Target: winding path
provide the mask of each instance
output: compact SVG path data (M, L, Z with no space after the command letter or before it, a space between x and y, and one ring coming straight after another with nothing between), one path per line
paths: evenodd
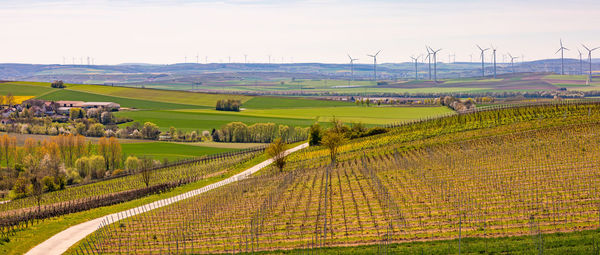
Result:
M97 230L100 226L113 223L119 220L165 206L181 200L189 198L236 181L242 180L246 178L272 163L274 159L268 159L242 172L221 181L169 198L160 200L141 206L120 212L98 218L70 227L55 235L34 247L26 253L31 255L35 254L46 255L62 254L75 244L90 234ZM307 147L309 143L305 143L285 151L286 155Z

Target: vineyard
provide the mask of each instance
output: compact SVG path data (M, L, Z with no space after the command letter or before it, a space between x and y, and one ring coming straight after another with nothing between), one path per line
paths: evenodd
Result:
M544 238L545 234L596 229L600 227L600 160L600 105L583 103L524 107L485 111L430 120L396 127L386 134L353 140L341 147L337 163L333 165L328 162L328 151L319 146L291 155L285 172L268 169L253 177L158 209L103 226L78 246L72 249L72 253L223 253L313 249L323 247L373 245L377 252L395 252L395 244L408 242L453 240L442 253L458 253L474 238L489 238L526 235L532 237L528 247L539 252L558 253L558 247ZM582 243L583 252L599 252L597 236L595 243ZM506 245L502 252L519 252L516 247ZM489 253L487 242L480 252Z
M78 186L44 194L38 204L36 197L28 197L0 204L0 234L4 237L9 237L15 230L26 228L40 220L65 214L88 210L94 208L129 201L154 193L166 191L178 186L212 177L216 177L224 175L233 167L255 157L261 150L252 149L235 153L228 153L203 160L194 160L175 162L169 166L155 169L150 169L148 173L138 173L85 185Z

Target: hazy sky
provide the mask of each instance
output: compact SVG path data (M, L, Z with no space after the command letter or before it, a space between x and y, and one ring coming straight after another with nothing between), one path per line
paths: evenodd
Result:
M78 64L81 57L91 56L97 64L116 64L126 62L139 62L165 64L184 62L186 55L188 62L196 62L196 54L202 63L206 55L209 62L227 62L230 55L234 62L242 62L246 53L250 62L266 62L270 54L273 62L288 61L346 63L348 53L366 63L372 61L365 55L383 49L378 62L406 62L410 56L425 53L425 43L435 48L443 48L437 60L448 62L448 53L455 53L457 61L469 61L472 53L474 61L479 58L475 43L488 47L493 43L498 49L498 61L507 52L520 56L524 54L526 60L559 57L553 53L559 48L559 38L563 38L566 47L571 49L565 56L578 57L577 48L583 43L600 46L600 0L577 0L573 1L543 0L518 1L514 0L477 1L465 0L397 0L295 0L291 1L261 0L172 0L132 1L102 0L80 1L0 0L0 63L63 63L63 56L69 64L74 56Z

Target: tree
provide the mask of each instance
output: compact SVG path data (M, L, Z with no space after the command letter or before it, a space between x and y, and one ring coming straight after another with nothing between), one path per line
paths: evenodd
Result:
M101 155L103 158L105 162L104 161L105 168L106 170L110 169L110 149L109 140L104 137L103 137L98 140L97 151L98 155Z
M24 177L18 177L15 182L12 189L12 198L15 199L21 198L26 196L29 192L29 181Z
M80 177L85 179L87 177L91 177L91 169L90 158L86 157L81 157L77 159L75 163L75 166L78 171Z
M30 178L30 181L32 186L31 190L32 194L36 199L38 206L38 211L40 210L42 197L44 192L42 183L40 181L38 177L34 175L34 176Z
M90 157L89 167L92 178L99 179L103 178L106 171L105 162L105 158L99 155L94 155Z
M125 165L126 170L130 172L130 173L134 173L137 172L141 164L139 159L137 157L133 156L128 156L124 163Z
M285 147L285 143L283 142L281 138L277 138L267 147L266 152L269 156L271 158L273 158L275 165L280 169L278 170L283 171L283 169L286 163Z
M314 123L310 128L309 143L310 146L316 146L321 144L322 137L322 133L320 125L318 123Z
M140 174L143 183L147 186L148 188L152 178L152 171L153 163L152 159L147 157L144 157L141 159Z
M55 80L55 81L51 83L51 87L54 88L64 88L66 87L63 82L62 80Z
M86 134L89 136L96 137L100 137L104 135L104 127L103 125L99 123L94 123L96 124L91 125L87 131Z
M111 112L107 111L103 111L105 112L102 112L101 117L100 119L102 124L113 124L114 122L114 116Z
M322 140L322 144L329 149L331 162L333 164L335 164L339 146L344 143L345 139L342 133L338 132L336 132L333 130L329 130L325 135Z
M121 158L122 148L120 144L116 138L112 137L108 140L108 148L109 154L108 152L109 157L110 169L115 169L119 167L120 160Z
M69 111L69 118L72 120L84 118L86 114L84 110L80 108L71 108Z
M151 122L145 122L143 126L141 132L144 138L149 139L157 139L160 133L159 127L155 124Z

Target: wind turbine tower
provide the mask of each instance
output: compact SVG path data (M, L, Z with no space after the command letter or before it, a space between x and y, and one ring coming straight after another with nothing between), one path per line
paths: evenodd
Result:
M509 52L508 55L509 56L511 60L511 64L512 72L515 73L514 63L514 59L516 59L519 57L513 57Z
M583 75L583 64L582 57L582 53L578 48L579 58L579 75Z
M496 64L496 53L497 49L492 46L491 46L493 53L493 63L494 75L494 79L496 79L497 75L496 69L497 71Z
M582 45L588 52L589 70L589 81L591 84L592 80L592 52L595 50L600 48L600 47L593 48L591 49L586 46L582 44Z
M366 55L373 58L374 68L374 81L377 81L377 71L376 67L377 63L377 56L381 51L380 49L378 52L372 55Z
M429 48L433 56L434 68L434 82L437 82L437 53L442 50L441 48L437 50L433 50L432 48Z
M480 56L481 58L482 73L482 77L485 77L485 73L484 58L485 54L484 56L485 51L489 50L489 48L483 49L478 45L476 45L479 49L481 52Z
M426 57L428 60L428 70L429 76L428 74L428 78L430 81L432 77L431 66L431 58L432 52L431 54L430 49L427 45L426 47L427 53L427 57Z
M359 60L357 59L352 58L348 53L349 60L350 59L351 75L351 81L354 81L354 70L353 65L354 61Z
M415 57L411 56L411 58L414 62L415 70L415 80L418 80L418 62L419 56Z
M562 39L560 39L560 47L555 53L555 54L559 52L560 50L561 54L561 75L564 75L564 50L570 50L563 46Z

